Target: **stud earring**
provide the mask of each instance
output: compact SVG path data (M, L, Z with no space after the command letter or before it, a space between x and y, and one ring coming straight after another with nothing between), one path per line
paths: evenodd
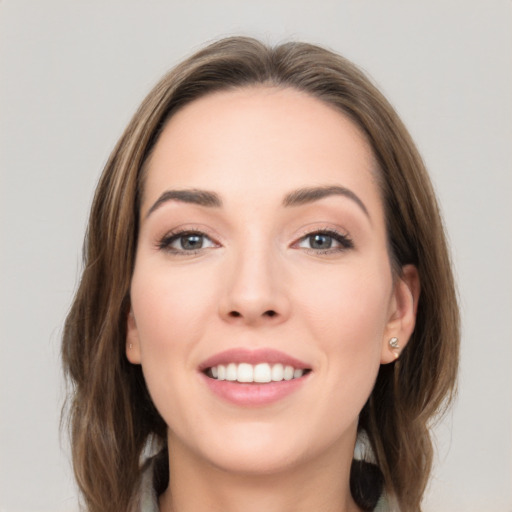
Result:
M399 341L397 337L392 337L388 342L391 348L395 349L399 349L400 347L398 343L398 341Z
M395 359L398 359L399 355L399 351L400 347L398 343L398 341L399 341L397 337L393 337L388 341L389 345L394 351L394 355Z
M129 345L129 349L132 349L133 348L133 344L131 342Z

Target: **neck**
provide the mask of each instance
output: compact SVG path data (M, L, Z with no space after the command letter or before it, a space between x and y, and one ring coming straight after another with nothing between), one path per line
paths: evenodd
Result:
M360 510L352 499L349 484L351 457L340 457L340 450L332 446L323 454L300 465L266 473L251 474L228 471L211 465L190 452L178 442L173 442L169 450L170 485L160 498L160 512L241 512L310 512L317 509L323 512L356 512Z

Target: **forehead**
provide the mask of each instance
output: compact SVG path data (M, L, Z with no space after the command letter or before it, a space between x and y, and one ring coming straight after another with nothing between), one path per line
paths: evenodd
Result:
M192 102L181 109L169 119L147 164L143 202L152 200L166 188L200 188L243 194L250 190L252 194L267 197L304 186L337 184L349 188L371 200L378 199L379 194L376 182L376 166L370 146L360 128L347 116L333 106L296 89L264 86L250 87L213 93Z

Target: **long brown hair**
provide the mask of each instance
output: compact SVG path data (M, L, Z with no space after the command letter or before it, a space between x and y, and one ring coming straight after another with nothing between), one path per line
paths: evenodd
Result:
M344 58L320 47L294 42L270 48L252 38L226 38L208 46L174 68L150 92L132 119L110 157L98 185L92 207L84 247L84 268L79 287L65 324L62 349L64 369L72 385L68 406L74 471L89 512L121 511L127 509L138 480L145 446L150 440L166 448L166 426L150 399L140 367L129 364L124 355L130 284L137 240L139 208L144 166L167 120L179 107L214 91L260 84L298 89L339 109L364 131L375 155L385 210L391 259L396 275L405 264L417 265L421 284L421 291L415 331L399 360L380 369L374 389L360 416L359 429L366 432L387 494L393 498L403 512L418 511L432 465L433 450L429 430L430 422L450 401L454 393L459 347L459 317L454 283L443 227L433 189L420 156L406 129L389 103L361 71ZM352 488L356 501L367 510L364 486L356 484Z

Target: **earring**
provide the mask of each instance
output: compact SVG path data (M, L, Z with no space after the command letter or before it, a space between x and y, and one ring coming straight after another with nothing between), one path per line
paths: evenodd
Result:
M397 337L393 337L388 341L389 345L394 351L394 355L395 359L398 359L399 355L399 351L400 347L398 343L398 341L399 341Z
M399 349L400 347L398 343L398 341L399 341L397 337L392 337L388 342L391 348L395 349Z
M129 345L129 349L132 349L133 348L133 344L131 342Z

